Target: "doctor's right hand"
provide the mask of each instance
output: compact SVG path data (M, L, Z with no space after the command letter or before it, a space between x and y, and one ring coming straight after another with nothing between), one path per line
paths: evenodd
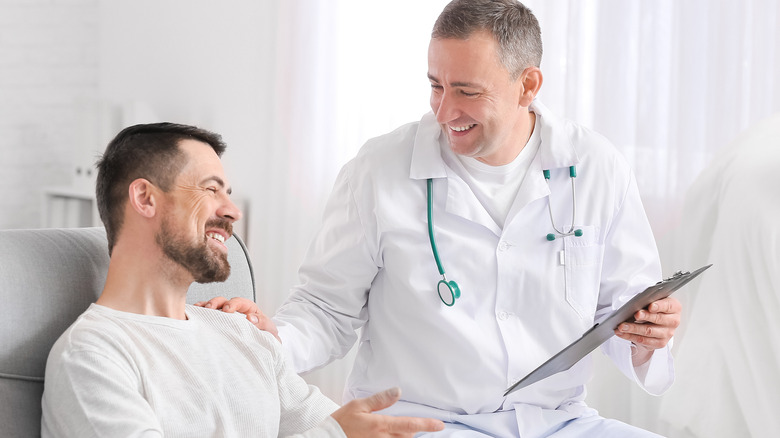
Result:
M331 415L339 424L348 438L361 437L413 437L416 432L432 432L444 430L444 425L441 421L429 418L407 417L395 417L372 413L391 406L400 399L401 392L399 388L391 388L368 397L353 400L343 406Z
M249 321L258 328L271 334L281 343L277 328L273 321L260 310L256 303L248 299L240 297L236 297L229 299L219 296L204 302L204 301L194 303L195 306L209 308L222 311L228 313L243 313Z

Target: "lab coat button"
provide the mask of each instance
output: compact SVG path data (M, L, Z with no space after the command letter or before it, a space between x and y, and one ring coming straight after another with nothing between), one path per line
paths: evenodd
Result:
M509 318L509 314L507 313L508 312L502 311L498 313L498 318L503 321L507 320Z
M501 241L498 247L499 251L505 251L509 248L509 244L507 242L503 241Z

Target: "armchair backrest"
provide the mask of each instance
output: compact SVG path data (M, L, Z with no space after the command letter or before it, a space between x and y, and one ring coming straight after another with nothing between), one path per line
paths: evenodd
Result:
M68 229L0 230L0 304L2 308L0 320L0 423L3 437L40 437L41 401L46 360L53 343L100 294L106 277L109 259L104 228L74 228ZM256 301L252 267L246 247L238 237L234 236L226 242L229 249L228 258L231 265L231 275L225 283L193 284L188 293L187 301L191 303L220 295L229 297L240 296Z

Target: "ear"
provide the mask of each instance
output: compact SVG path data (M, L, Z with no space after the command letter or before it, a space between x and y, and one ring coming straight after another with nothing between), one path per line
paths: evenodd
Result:
M147 218L154 217L156 213L157 199L157 188L149 181L143 178L139 178L130 183L128 191L129 197L129 202L132 209L140 215Z
M519 105L525 107L529 107L531 103L538 93L542 85L543 79L541 70L537 67L528 67L523 71L518 79L521 81L522 87L522 91L520 96Z

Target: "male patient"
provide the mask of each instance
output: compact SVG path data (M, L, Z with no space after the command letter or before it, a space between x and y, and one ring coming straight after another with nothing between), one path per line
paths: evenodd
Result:
M225 243L241 213L229 198L231 191L219 158L226 148L219 135L190 126L162 123L127 127L112 140L98 164L97 205L107 233L110 262L103 293L56 342L48 358L43 399L42 436L99 436L242 436L412 436L412 432L441 430L442 423L429 419L389 417L371 413L389 406L400 397L396 388L339 407L313 387L306 384L287 363L276 338L257 329L243 317L186 305L186 293L191 283L225 281L230 273Z

